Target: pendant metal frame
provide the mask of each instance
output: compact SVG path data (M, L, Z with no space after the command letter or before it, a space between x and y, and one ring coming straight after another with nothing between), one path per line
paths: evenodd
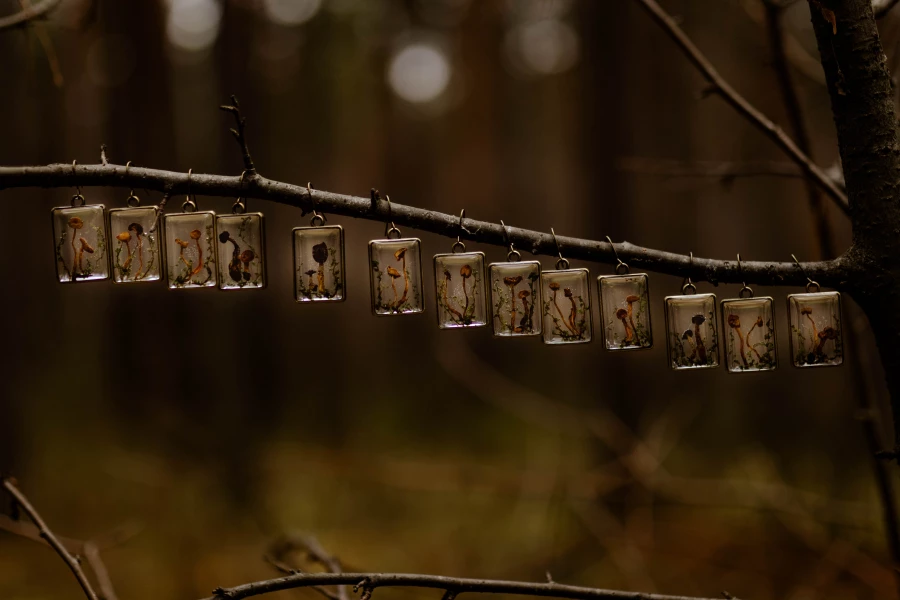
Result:
M215 225L218 278L217 287L223 291L239 291L257 289L265 289L268 285L265 225L265 218L262 212L235 212L230 214L216 214ZM247 241L239 234L236 240L222 225L230 221L237 221L242 219L258 219L259 237L259 248L254 248L252 243ZM232 250L232 257L230 261L227 260L228 245L238 246ZM247 250L256 255L249 260L245 260ZM237 285L233 285L235 273L242 281ZM222 237L226 232L230 236L223 241ZM240 252L239 256L233 255L236 250Z
M623 351L644 350L652 348L653 344L652 324L649 295L649 276L645 273L605 275L598 276L597 280L604 348L609 351ZM626 329L626 338L630 328L636 343L615 346L616 338L611 339L610 328L616 326L610 324L622 319L615 314L620 310L625 310ZM633 282L638 293L624 296L611 298L616 292L615 287ZM637 320L635 320L634 303L638 305ZM628 301L626 300L635 296L638 300ZM614 308L616 312L608 315Z
M162 247L165 237L159 206L130 206L107 210L107 224L108 238L115 247L108 252L110 279L116 284L155 282L162 281L165 272ZM113 226L118 217L124 217L123 221L131 221L122 233L128 233L130 237L124 246L129 257L124 260L122 264L118 264L119 254L123 242L117 239L119 234L114 236L113 232L122 228ZM120 278L119 273L126 270L125 263L129 264L129 270L134 264L136 258L138 263L136 275L124 274ZM149 240L149 257L148 264L144 265L144 238ZM128 249L136 236L138 239L133 252ZM129 219L126 215L135 215ZM149 231L155 226L155 231ZM155 266L155 273L151 273Z
M591 295L590 272L585 268L564 268L552 270L541 270L541 286L542 300L541 309L543 343L550 345L589 344L593 339L592 301ZM559 282L572 278L577 279L583 293L576 296L565 284ZM559 305L558 292L563 289L563 303L567 300L572 305L567 318ZM581 321L577 320L579 311L581 312ZM577 305L576 299L581 302L581 307ZM584 295L588 297L585 305ZM557 311L554 316L553 309Z
M723 299L720 304L722 321L722 336L725 342L723 352L725 368L728 373L752 373L773 371L777 369L777 354L776 321L773 297L754 297L740 298ZM757 329L760 333L763 342L751 343L751 337ZM739 337L736 356L731 350L734 335ZM751 321L747 316L752 316L754 304L765 306L756 310L756 318ZM756 348L761 345L766 351L762 353ZM738 357L740 361L735 367Z
M540 336L542 332L542 315L536 313L535 306L543 306L543 300L540 282L541 266L540 261L525 261L517 260L513 261L491 263L488 267L488 272L490 307L490 316L492 323L492 331L494 336L503 338ZM516 297L515 292L526 280L529 290L519 289L520 296L523 291L527 291L533 300L528 308L530 315L529 321L531 326L528 332L524 332L524 328L521 321L519 326L514 325L517 312L509 311L512 324L506 328L505 319L497 312L502 310L506 295L503 286L510 287L510 293L514 295L510 300L512 308L516 308L519 300L523 300L523 309L528 297ZM503 276L502 272L511 270L523 271L522 275ZM519 281L513 285L503 282L508 277L520 277ZM516 329L522 329L517 333Z
M719 356L717 303L715 294L710 293L700 294L696 293L665 297L666 338L667 356L670 367L674 370L696 370L718 368L720 364ZM688 311L697 313L688 321L674 322L676 318L674 314L678 304L696 304L703 307L702 312ZM708 333L707 337L712 339L709 344L703 339L701 328L704 324ZM691 355L688 356L684 346L686 341L692 349ZM700 340L699 344L693 339L695 336ZM688 328L681 333L683 326ZM704 361L703 355L708 356ZM677 326L677 331L672 330Z
M164 254L165 258L166 286L171 290L215 288L218 284L217 245L216 216L215 211L200 211L196 211L168 214L163 214L163 229L165 236ZM200 249L201 253L206 252L207 260L202 263L201 268L207 269L207 278L196 284L193 279L200 271L195 272L187 279L191 284L178 283L184 275L173 277L173 273L170 269L178 267L179 263L183 263L183 251L196 244ZM179 221L198 217L208 219L208 225L204 224L207 235L205 251L199 244L200 238L191 237L189 242L173 237ZM177 243L177 239L187 244L187 247ZM180 251L175 249L181 247Z
M836 291L824 292L823 291L791 294L787 296L787 303L790 338L791 364L798 368L833 367L841 366L844 362L845 354L842 332L843 315L841 293ZM831 304L830 316L816 324L811 304ZM805 344L801 343L804 330L813 329L811 337L819 340L807 354ZM825 347L832 346L833 356L829 359ZM804 318L808 321L809 325L804 322Z
M488 324L485 300L485 254L481 252L463 252L440 253L433 256L435 287L436 316L439 329L460 330L483 327ZM448 287L457 277L461 279L465 301L460 302L455 291L448 296ZM472 299L470 303L466 283L470 276L473 280L472 287ZM460 310L454 309L450 304L450 300L456 300ZM462 275L467 266L467 275ZM448 268L450 262L457 263ZM468 263L476 263L475 267ZM460 262L465 264L459 266Z
M321 302L343 302L346 298L346 276L344 235L343 228L339 225L321 225L319 226L297 227L292 230L292 238L294 285L294 293L295 301L302 304ZM313 232L333 232L337 233L338 243L334 245L339 248L339 251L329 247L327 243L323 241L331 259L329 265L333 263L339 265L338 276L335 276L334 266L331 266L332 279L336 285L334 295L322 297L312 297L312 290L308 295L301 293L301 284L303 276L313 277L307 273L301 273L300 270L306 262L298 261L298 243L299 239L306 234ZM335 261L331 251L339 252L339 261ZM324 271L321 278L324 282ZM318 264L314 260L311 264Z
M370 241L368 245L369 249L369 265L371 304L373 313L377 316L386 316L420 314L425 311L424 298L422 286L423 282L423 273L421 257L421 240L417 238L388 238ZM378 251L379 246L397 246L396 255L403 247L407 249L402 258L397 260L402 269L393 269L400 274L397 278L391 276L393 281L400 276L404 277L404 285L412 280L405 262L415 262L413 273L418 275L418 282L411 282L404 302L399 302L403 297L398 298L397 306L393 307L383 303L382 296L383 291L381 283L383 277L374 253ZM401 310L404 305L409 306L409 310ZM388 264L388 269L394 266Z
M101 204L85 205L83 196L79 193L74 196L72 205L52 208L50 212L52 241L58 283L84 283L109 279L110 275L109 261L107 257L109 233L106 225L105 205ZM94 237L88 241L88 236L79 234L77 238L86 240L79 251L74 248L76 232L84 229L85 225L93 228ZM72 247L72 268L69 268L63 249L69 236L67 230L72 227L71 243ZM73 275L80 261L82 272L85 261L91 269L91 273L86 277L81 279ZM103 266L102 274L94 276L96 266ZM90 214L89 222L81 216ZM74 218L78 218L78 222L68 223ZM74 205L79 198L82 204ZM100 252L100 256L90 256ZM99 221L99 225L90 225ZM86 252L89 258L83 258ZM58 230L58 224L63 228Z

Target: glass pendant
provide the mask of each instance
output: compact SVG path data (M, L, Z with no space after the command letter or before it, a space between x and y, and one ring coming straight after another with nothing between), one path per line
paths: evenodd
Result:
M262 289L267 285L267 263L265 259L265 226L263 213L246 213L246 205L240 198L235 202L231 215L217 215L216 220L216 236L218 240L218 285L221 290Z
M197 211L196 201L188 198L183 205L183 212L163 215L168 289L193 289L217 286L216 233L216 214L212 211Z
M668 358L671 369L680 370L714 368L719 366L716 295L710 293L697 295L695 286L689 281L682 287L683 295L665 297L665 308Z
M160 250L160 244L162 223L158 206L140 206L140 201L132 192L126 201L127 207L111 209L106 214L112 247L109 253L110 267L114 283L131 283L160 281L162 272Z
M53 239L58 281L63 283L106 280L109 276L109 262L106 255L107 249L107 236L105 218L105 208L103 204L86 205L84 197L80 191L72 197L71 206L52 208L51 213Z

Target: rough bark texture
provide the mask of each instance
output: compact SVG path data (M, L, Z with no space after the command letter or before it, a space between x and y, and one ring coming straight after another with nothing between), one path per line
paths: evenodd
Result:
M900 446L900 310L900 203L900 148L890 75L869 0L849 0L821 3L810 0L813 23L831 100L850 206L854 244L847 254L848 260L858 266L862 277L848 290L866 312L878 345L892 400L895 438L895 445Z

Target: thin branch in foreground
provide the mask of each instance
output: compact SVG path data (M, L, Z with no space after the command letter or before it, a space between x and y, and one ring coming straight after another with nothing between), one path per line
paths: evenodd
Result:
M887 15L889 11L897 5L900 0L872 0L872 6L874 13L876 19L880 19Z
M229 112L233 114L236 122L237 128L231 128L230 130L241 148L246 175L251 177L256 174L256 170L250 154L245 135L245 128L246 120L242 115L238 100L235 95L231 95L232 105L221 105L219 108L224 111Z
M709 84L711 92L717 93L741 115L757 127L771 140L787 154L798 167L830 196L844 213L849 215L849 205L847 197L835 184L820 167L813 163L809 158L783 130L752 105L742 96L718 73L709 60L696 46L675 21L655 0L636 0L667 33Z
M552 234L513 227L504 228L498 223L466 219L466 230L460 230L458 216L396 203L377 202L373 205L371 198L339 194L276 181L256 175L252 187L238 176L179 173L131 166L127 171L123 165L81 165L73 172L71 164L18 167L0 167L0 189L24 187L63 188L77 186L119 186L160 191L168 194L191 193L211 196L257 198L293 206L308 214L314 206L329 213L370 220L387 221L444 236L503 247L513 242L516 247L536 255L557 256L557 247ZM833 260L803 263L802 269L792 262L742 261L740 271L735 261L706 259L637 246L628 242L615 242L615 252L609 242L557 236L570 258L613 265L618 263L617 255L634 269L643 269L713 283L743 283L762 285L806 285L806 273L823 286L846 290L852 290L865 276L860 264L847 253Z
M38 529L40 535L57 553L63 560L75 576L85 594L89 600L99 600L80 565L78 559L72 555L56 537L48 527L39 514L10 478L2 478L2 486L12 497L18 505L29 517Z
M309 560L320 564L330 573L342 573L342 568L339 560L329 553L325 549L314 536L292 533L280 535L270 546L269 551L273 557L283 564L286 557L295 551L300 551L306 554ZM348 600L347 587L342 585L337 587L337 600Z
M60 67L57 53L51 39L46 30L44 24L38 21L34 21L34 26L33 30L46 55L53 80L54 85L58 88L62 88L64 82L64 78ZM23 9L28 9L31 5L29 0L19 0L20 5Z
M467 593L520 595L524 596L566 598L580 600L714 600L710 598L701 598L682 596L621 591L565 585L551 582L543 583L474 579L415 574L364 573L302 573L269 580L254 582L229 588L218 588L213 591L214 596L210 600L236 600L283 590L324 585L354 585L354 591L362 589L363 595L360 599L371 596L375 589L381 587L410 587L443 590L454 594Z
M764 177L799 179L805 177L795 163L767 161L742 161L738 162L720 161L686 161L640 157L623 157L617 161L616 166L619 171L637 174L676 178L703 178L716 179L729 182L739 178Z
M17 13L6 17L0 18L0 31L23 26L36 19L43 18L60 4L62 0L46 0L36 5L24 8Z

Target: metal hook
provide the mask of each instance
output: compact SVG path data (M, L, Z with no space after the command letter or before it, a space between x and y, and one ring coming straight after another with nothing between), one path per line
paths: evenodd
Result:
M185 212L194 212L197 210L197 206L196 201L192 199L191 194L191 186L192 168L190 168L188 172L187 188L186 199L182 206L182 210ZM192 210L187 210L190 208Z
M791 255L796 265L801 271L801 272L806 278L808 283L806 285L806 293L812 293L810 289L815 288L815 293L820 292L820 285L815 281L810 278L803 267L794 254Z
M85 206L85 199L82 193L81 187L76 184L76 194L72 198L71 202L71 206ZM73 177L76 176L76 167L77 161L73 160L72 166L73 172Z
M140 199L135 196L133 187L130 187L129 195L126 200L126 205L129 207L136 207L140 206ZM125 167L124 178L128 178L128 171L133 161L127 161Z
M316 210L316 205L315 201L311 192L312 190L311 182L308 182L306 187L310 200L313 210L313 216L310 221L310 226L316 227L324 225L326 221L324 215Z
M613 251L617 264L615 268L615 273L618 275L628 274L630 269L628 265L621 260L611 239L607 234L606 238L610 246ZM624 269L622 273L619 272L620 269Z
M456 242L452 245L451 252L456 253L458 249L460 252L465 252L466 248L465 244L461 240L461 235L458 234ZM464 232L470 234L469 230L465 228L463 224L463 220L465 217L465 207L461 211L459 219L459 226L460 232Z
M242 214L246 213L247 204L243 197L244 196L239 196L235 201L232 206L232 214ZM245 170L240 174L239 186L241 193L243 189L244 177L247 171Z
M742 281L742 288L739 293L739 298L745 298L744 294L747 293L748 294L747 298L752 298L754 295L753 289L748 286L744 280L742 270L741 257L739 252L737 255L737 264L739 277Z
M521 258L521 254L514 248L514 244L510 241L508 229L503 220L500 220L504 239L504 243L508 246L509 249L507 257L508 261L513 262L518 262Z
M696 293L696 287L693 283L689 274L686 278L686 283L683 284L682 289L682 294L688 294L687 290L690 289L692 294ZM694 252L690 251L689 256L690 263L689 264L689 272L693 270L693 253Z
M386 231L385 235L389 240L393 234L397 234L397 238L401 238L401 232L395 225L392 219L392 205L390 200L389 195L385 194L385 198L388 204L388 219L386 223Z
M556 263L556 269L569 269L570 265L569 261L562 256L561 247L554 230L551 226L551 234L557 250L558 256L559 257Z

